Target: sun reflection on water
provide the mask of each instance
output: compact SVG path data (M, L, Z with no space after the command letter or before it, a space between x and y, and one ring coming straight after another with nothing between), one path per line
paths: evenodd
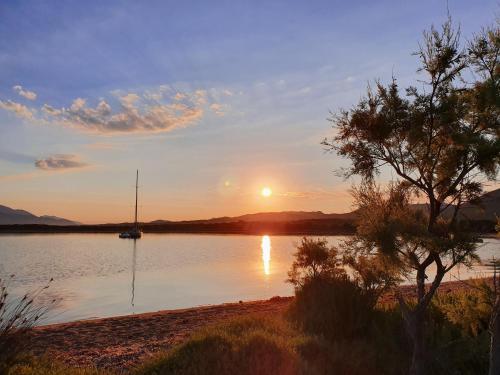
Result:
M262 250L262 258L263 262L264 272L265 275L269 275L270 273L271 247L271 241L269 236L265 234L262 238L261 246Z

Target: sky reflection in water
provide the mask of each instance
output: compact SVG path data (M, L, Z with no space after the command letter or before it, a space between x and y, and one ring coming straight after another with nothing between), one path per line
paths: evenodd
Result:
M300 236L193 235L177 234L146 234L140 241L121 240L112 234L76 234L38 235L0 235L0 278L13 273L17 275L11 284L12 294L21 294L46 283L52 277L54 281L49 289L51 296L56 296L62 301L45 323L68 321L79 319L120 315L245 300L265 299L278 295L284 296L293 294L293 287L285 282ZM486 238L478 252L483 259L500 258L500 240ZM445 281L488 274L489 269L478 267L471 271L463 267L446 276ZM332 236L326 237L331 245L337 244L345 237Z

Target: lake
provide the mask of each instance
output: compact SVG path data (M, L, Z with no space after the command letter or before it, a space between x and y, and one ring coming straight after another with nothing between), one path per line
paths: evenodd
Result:
M181 234L146 234L138 241L120 239L114 234L34 234L30 235L0 235L0 278L15 274L8 287L15 296L43 286L50 278L55 279L45 293L47 299L57 298L60 302L43 324L138 313L244 300L267 299L274 296L285 296L294 294L292 286L285 282L300 236L205 235ZM500 258L500 239L485 239L478 252L482 259ZM478 265L471 270L461 268L446 276L446 281L488 274L487 268ZM344 238L340 236L326 237L331 244L336 244Z

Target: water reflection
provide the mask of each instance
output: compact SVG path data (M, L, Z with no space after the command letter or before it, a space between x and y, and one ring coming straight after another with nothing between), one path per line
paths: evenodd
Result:
M492 257L488 259L479 263L482 267L486 273L491 273L498 274L500 269L500 260L495 258L496 257Z
M133 249L132 268L132 279L131 298L131 306L134 307L135 291L135 285L136 265L136 256L137 248L136 239L133 239Z
M262 257L265 276L270 274L271 247L271 241L269 236L265 234L262 238L261 244L262 252Z
M44 324L65 322L74 320L122 315L221 303L242 300L267 299L277 295L284 296L293 295L293 286L285 281L290 266L294 260L295 244L301 240L300 236L265 236L166 234L150 234L137 241L135 253L132 241L117 241L115 234L67 234L41 235L0 235L0 277L7 277L12 273L17 274L11 285L12 296L19 295L42 286L52 277L56 280L47 291L49 300L62 297L63 303L52 312ZM465 267L450 272L444 281L492 275L492 269L475 264L471 270ZM491 258L500 259L500 239L486 238L477 252L485 264ZM344 237L327 236L330 245L336 245L348 238ZM427 277L432 278L434 274L431 269Z

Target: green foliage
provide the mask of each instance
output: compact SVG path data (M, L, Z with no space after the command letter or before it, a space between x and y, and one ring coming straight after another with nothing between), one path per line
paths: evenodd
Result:
M130 372L137 375L168 374L186 375L197 374L237 374L332 375L344 374L355 375L406 375L410 356L410 350L405 336L401 314L397 307L380 307L370 312L369 323L362 323L364 329L358 328L347 335L344 328L332 337L303 332L280 316L253 315L230 320L218 325L204 328L192 335L188 340L165 353L160 353ZM472 290L449 293L436 299L430 310L426 336L432 348L432 356L428 363L428 374L484 374L487 368L488 338L483 323L489 316L480 291ZM111 372L90 368L70 368L46 358L21 358L6 374L11 375L107 375ZM352 317L348 317L344 325L357 327L357 316L365 312L360 304L351 310ZM316 279L307 283L330 283L333 279ZM322 312L328 321L328 309L332 307L327 305ZM312 307L320 308L321 300L316 300Z
M428 365L432 372L437 374L446 372L456 374L486 374L488 370L489 336L488 326L491 310L491 305L483 283L474 281L474 288L437 295L429 309L428 325L426 329L426 336L431 350Z
M352 340L336 342L332 343L315 337L306 341L298 347L298 351L303 359L302 374L306 375L335 375L339 374L362 375L391 374L387 372L381 372L376 365L376 349L364 340Z
M132 372L137 375L152 374L246 374L327 375L331 374L368 375L406 375L410 356L410 349L405 335L400 311L396 308L375 309L371 314L370 322L364 331L358 331L355 336L341 338L337 336L333 340L310 333L303 333L278 316L272 318L258 315L235 319L216 326L205 328L192 336L189 340L166 353L162 353ZM467 325L450 320L464 303L472 310L475 300L461 295L455 296L445 296L429 310L429 324L425 334L433 353L428 363L428 374L484 374L487 367L488 339L486 331L480 329L474 333ZM479 314L470 314L470 327L481 327L475 319ZM352 311L357 315L363 311Z
M479 282L469 281L473 284L474 288L456 291L452 293L438 294L433 302L436 308L444 314L446 320L460 328L463 334L475 337L488 330L488 326L492 308L490 297L491 292L484 282Z
M283 320L260 317L247 317L230 321L218 326L204 329L196 334L189 340L165 354L159 355L153 360L136 370L135 374L237 374L298 374L300 369L300 358L295 348L306 339Z
M341 260L338 254L338 250L333 247L329 248L326 240L322 239L311 239L304 237L301 242L297 247L297 251L294 255L295 259L288 274L289 278L288 281L298 287L310 280L320 278L328 278L344 274L344 270L341 267Z
M401 374L399 361L394 361L390 350L382 347L378 348L364 339L340 340L333 343L317 336L303 334L279 316L272 318L257 315L252 317L239 318L217 326L206 328L193 335L188 341L174 348L169 352L160 354L132 372L137 375L152 374L158 375L167 374L240 374L331 375L345 374L356 375ZM383 368L379 366L379 356L383 356L380 362L386 362ZM400 368L396 371L388 368Z
M299 288L296 289L296 295L289 312L290 319L306 332L321 336L331 341L339 340L363 336L369 328L373 315L373 309L372 296L366 292L356 283L349 279L345 274L334 278L318 278L309 280Z
M440 29L433 28L424 34L424 40L416 54L421 62L419 70L424 76L419 85L422 89L412 86L401 91L395 78L387 86L378 81L374 89L369 88L366 97L351 109L332 116L331 120L336 131L332 140L325 139L323 145L352 161L350 168L344 171L345 176L360 175L363 183L355 192L360 220L355 241L351 242L354 257L370 257L394 266L403 274L414 269L417 293L417 299L414 305L406 303L403 298L399 299L409 335L413 341L414 358L410 373L421 374L425 366L422 360L426 355L423 331L425 313L445 274L458 264L468 265L474 259L477 240L474 233L460 222L460 210L464 202L474 202L482 192L484 177L495 180L500 166L500 28L498 23L475 37L465 49L461 43L459 30L455 30L449 18ZM382 193L374 184L374 179L384 169L390 169L399 179ZM416 211L411 205L417 197L426 207ZM429 267L434 267L434 280L427 280ZM461 77L467 70L472 71L471 80L465 80ZM444 217L443 212L449 208L453 212L450 218ZM432 285L427 289L424 284L430 281Z

